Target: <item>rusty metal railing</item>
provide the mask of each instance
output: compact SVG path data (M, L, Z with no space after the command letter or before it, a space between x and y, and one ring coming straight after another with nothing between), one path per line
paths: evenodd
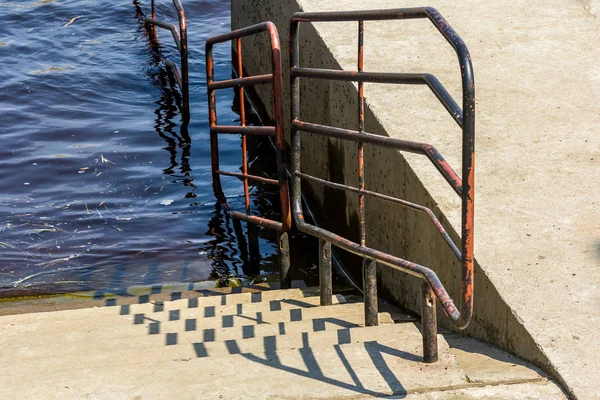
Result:
M376 262L398 269L423 279L421 295L422 313L423 353L425 362L437 362L437 340L436 297L440 302L445 313L456 328L463 329L470 323L473 305L474 150L475 104L473 71L468 49L462 40L437 10L428 7L369 11L296 13L292 17L290 31L291 63L292 139L292 203L294 219L299 230L319 238L321 301L322 306L331 304L331 244L363 257L363 279L366 326L377 325L377 301ZM374 135L364 131L364 82L396 84L418 84L427 85L461 128L463 133L462 154L462 180L435 148L428 144ZM454 49L458 57L462 80L462 109L432 74L391 73L363 72L363 57L364 21L404 19L413 19L428 18ZM425 213L433 223L462 265L462 303L460 312L435 273L427 267L390 255L367 246L365 238L365 199L368 195ZM460 250L453 242L432 211L423 206L365 189L364 172L364 143L426 155L462 200L462 235ZM358 54L357 71L330 70L299 67L299 23L304 22L324 22L329 21L358 21ZM300 115L300 77L358 82L358 113L359 119L357 130L343 129L302 121ZM359 194L359 216L360 242L356 243L333 233L305 222L301 202L301 179ZM317 178L301 172L301 146L300 131L356 142L358 154L358 188Z
M178 15L179 26L179 30L175 25L161 21L156 19L155 4L155 0L151 0L151 8L152 18L144 18L144 24L151 27L151 39L155 42L157 37L156 32L156 26L170 31L174 40L180 56L181 71L171 60L164 60L164 63L173 75L182 95L182 110L184 119L189 119L189 90L188 65L187 26L185 12L180 0L172 0Z
M289 271L289 245L288 232L291 226L290 202L285 167L282 92L282 76L280 46L278 31L272 22L265 22L209 38L206 43L206 58L207 80L213 184L215 195L234 219L248 222L249 235L257 239L254 247L258 247L257 236L251 233L251 227L257 225L276 231L278 235L278 244L281 288L290 288L291 278ZM246 144L247 136L275 136L277 171L277 180L249 174ZM274 126L246 126L245 101L244 86L272 83L273 89L273 106ZM244 76L242 64L242 38L260 33L267 32L270 38L272 73L253 76ZM249 180L278 186L281 209L281 221L276 221L250 214ZM242 173L219 170L218 134L240 134L242 145ZM236 70L238 78L219 81L214 81L213 45L229 41L235 41L237 57ZM237 88L239 97L240 126L218 125L215 90ZM221 182L221 175L237 177L243 181L245 205L245 214L231 209L223 192Z

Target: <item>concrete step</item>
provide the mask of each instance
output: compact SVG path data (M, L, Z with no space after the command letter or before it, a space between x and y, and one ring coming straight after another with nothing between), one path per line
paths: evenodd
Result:
M330 327L326 330L314 331L311 323L305 321L294 325L294 329L281 335L276 333L251 337L246 336L240 331L227 338L205 341L202 335L182 337L182 331L160 335L146 335L142 332L136 337L81 341L73 343L57 343L5 349L0 356L0 363L7 363L23 365L47 362L57 369L73 368L76 364L84 368L91 358L97 362L118 356L112 363L136 363L140 355L149 356L167 361L180 358L225 356L242 353L270 354L274 351L285 351L305 347L314 347L339 345L372 339L381 335L414 335L418 330L413 323L401 324L383 324L379 326L366 328L356 325L352 328Z
M191 318L204 320L210 326L217 324L216 319L222 320L224 316L234 316L258 323L263 323L263 316L267 313L276 312L275 316L289 314L282 320L293 319L301 319L303 311L289 311L295 309L308 309L317 307L319 303L319 298L315 296L298 298L283 298L274 300L282 294L273 294L262 302L252 303L236 303L232 302L228 305L207 305L197 302L177 301L152 305L145 305L140 309L102 308L57 311L49 313L26 314L17 319L13 316L6 316L0 317L0 336L7 334L16 334L20 332L33 332L38 329L49 330L64 330L68 325L70 332L77 329L98 330L106 326L112 327L123 325L122 321L129 321L133 324L158 323L175 323ZM333 305L345 301L343 296L335 295L332 299ZM137 312L145 309L147 313Z
M320 310L319 317L300 321L254 324L244 323L235 325L233 317L230 325L214 328L207 328L191 324L187 321L172 325L167 329L152 330L151 325L129 326L128 333L115 335L115 329L98 332L75 331L71 330L41 335L26 335L22 336L6 335L0 338L0 345L4 349L0 354L0 363L4 361L50 357L54 354L62 352L66 348L71 352L111 351L117 349L131 348L158 347L166 345L207 343L252 339L256 338L286 336L315 332L337 332L364 325L364 313L354 305L349 309L339 310L326 307ZM393 320L388 313L379 313L380 324L393 324ZM344 331L339 335L348 335ZM335 317L329 316L335 313ZM93 347L88 343L94 343Z
M96 307L89 307L81 309L72 309L35 313L35 321L40 322L44 321L53 322L69 319L88 318L86 311L93 308L98 316L125 315L136 313L151 313L165 310L166 311L179 309L205 307L234 306L242 305L244 308L251 309L250 304L260 304L286 300L301 299L318 295L318 288L296 288L285 290L268 290L230 294L222 293L216 289L209 291L175 292L166 296L159 296L141 295L135 298L137 303L132 303L130 298L115 298L110 306ZM23 313L0 316L2 324L19 323L23 322Z
M109 317L99 318L95 315L94 309L88 310L89 320L66 320L60 324L27 323L5 326L0 335L0 345L4 350L0 355L0 360L12 353L21 356L28 354L31 350L54 345L70 345L78 342L122 340L128 338L138 338L142 336L156 336L168 333L180 332L183 341L199 341L214 340L218 337L232 337L248 335L251 330L256 336L278 334L281 330L288 331L317 328L337 325L346 326L361 325L364 321L362 303L349 303L322 307L298 308L268 312L258 318L241 315L225 315L220 318L214 317L205 318L194 313L184 313L180 319L169 321L169 315L158 313L149 317L142 316L138 317L124 316L120 318ZM389 314L383 312L380 316L380 323L393 322ZM308 326L302 325L297 328L293 325L305 321ZM34 315L24 315L24 319L35 319Z
M263 293L248 293L225 296L233 298L225 301L220 300L218 296L214 297L194 298L150 304L126 305L119 307L109 307L85 309L67 310L23 315L19 317L15 315L0 317L0 337L6 334L13 335L23 332L33 332L42 329L46 332L51 332L63 330L68 326L71 332L78 327L88 330L98 330L105 326L119 326L123 320L129 320L132 324L157 323L171 321L185 321L189 319L212 318L220 318L227 322L235 315L239 318L248 317L260 322L261 316L267 312L274 311L284 311L297 308L307 308L319 306L319 298L315 296L304 297L306 293L314 293L293 289L288 292L281 290ZM337 295L332 298L333 305L344 301L343 296Z
M235 345L223 343L205 343L206 354L198 354L192 345L163 346L150 349L125 349L92 353L70 352L65 348L54 357L30 360L22 363L11 363L0 376L4 399L31 398L121 398L236 399L347 399L380 397L391 395L422 395L432 393L436 396L414 398L450 398L436 395L453 392L466 393L464 398L490 398L489 393L516 393L510 385L521 385L528 390L526 399L565 399L561 392L530 366L482 343L466 338L460 344L454 339L452 348L440 335L440 361L434 364L422 364L421 359L421 335L413 323L350 329L350 343L340 339L338 332L311 332L291 338L277 337L275 344L257 339L236 341ZM477 389L478 397L470 397L469 389Z

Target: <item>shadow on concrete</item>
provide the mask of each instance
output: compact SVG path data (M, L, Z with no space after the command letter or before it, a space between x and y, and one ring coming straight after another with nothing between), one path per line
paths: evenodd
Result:
M450 348L458 349L466 353L484 355L492 359L502 362L526 367L526 368L535 370L539 374L543 376L548 376L546 373L532 364L518 358L498 348L490 346L488 343L457 333L449 332L440 332L444 337Z
M244 352L242 344L244 340L260 338L255 332L258 325L265 324L261 312L256 312L257 318L243 314L243 304L237 304L236 311L229 315L217 316L215 305L199 306L197 298L188 298L188 308L204 308L199 314L203 317L183 319L181 326L181 332L198 332L198 341L187 345L192 345L197 358L201 358L209 362L211 354L206 344L218 341L218 336L223 329L241 330L240 339L222 340L225 352L220 354L238 355L252 362L355 392L355 393L378 397L392 395L396 398L405 398L407 391L384 358L385 354L415 362L422 362L422 357L390 347L374 341L364 342L364 348L369 357L363 361L373 364L390 389L386 392L381 392L370 389L360 379L344 352L344 345L353 343L351 329L360 326L355 323L339 318L331 317L306 319L302 309L318 307L301 300L294 299L272 300L268 302L270 311L281 311L283 302L293 306L289 311L289 319L284 322L277 322L276 334L262 337L262 347L254 352ZM327 330L337 333L337 343L333 345L337 357L350 378L351 382L346 382L329 376L319 363L310 344L318 339L312 334ZM311 331L294 333L302 336L302 347L280 349L277 340L287 334L290 326L298 321L312 321ZM133 324L148 326L147 334L152 335L161 334L161 322L144 314L134 314ZM306 368L301 368L284 364L279 357L282 351L287 353L298 352ZM181 345L178 332L164 332L166 346ZM202 318L222 318L219 327L202 329ZM175 321L181 318L181 310L168 310L168 321ZM251 294L251 303L258 303L263 301L261 292ZM154 313L165 312L162 302L154 302ZM128 305L121 305L121 315L129 314ZM221 305L227 305L227 295L219 294L221 298ZM244 323L245 319L251 321L250 325ZM174 293L174 298L181 298ZM144 297L140 302L148 300ZM211 295L209 290L205 295Z

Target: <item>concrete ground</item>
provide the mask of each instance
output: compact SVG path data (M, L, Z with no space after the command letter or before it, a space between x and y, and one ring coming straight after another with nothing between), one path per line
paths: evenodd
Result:
M152 290L130 292L129 296L97 299L94 307L71 309L65 301L55 302L56 311L36 312L30 307L27 314L0 315L0 391L2 400L33 399L318 399L406 398L413 399L566 399L561 389L533 366L482 342L452 333L439 334L440 361L432 365L421 362L421 334L409 315L393 309L379 314L380 326L364 328L363 303L352 303L341 295L334 296L334 306L320 307L315 288L276 290L259 287L243 293L230 294L217 290L201 290L159 294ZM52 301L48 300L41 307L48 307Z
M427 6L436 7L468 44L474 65L477 99L475 256L486 284L476 287L476 305L488 302L471 332L536 362L559 378L573 398L600 399L600 342L597 330L600 319L600 199L597 192L600 185L600 26L596 0L461 1L431 0L424 4L420 1L371 0L367 2L314 0L276 2L247 0L242 3L262 6L266 11L234 3L240 11L234 18L237 24L257 17L276 20L285 46L286 24L292 12L302 8L306 11L346 10ZM460 74L453 50L427 21L365 22L365 71L435 73L456 99L460 99ZM460 165L460 133L450 117L425 86L400 87L365 84L367 106L389 136L432 143L457 170ZM327 61L330 53L343 69L356 69L356 23L317 23L314 27L327 48L312 40L308 47ZM459 203L435 169L421 156L404 154L407 161L440 213L456 231L459 226ZM498 328L492 334L476 327L487 320L487 328ZM492 287L496 297L477 297ZM329 92L330 108L339 107ZM337 123L345 120L336 110ZM499 317L492 315L496 303ZM356 113L352 106L347 115Z

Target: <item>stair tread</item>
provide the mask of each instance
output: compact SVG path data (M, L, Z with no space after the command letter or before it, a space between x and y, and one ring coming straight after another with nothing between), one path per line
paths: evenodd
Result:
M104 315L108 316L118 314L124 309L134 312L153 312L157 304L162 304L162 307L168 309L187 308L190 301L200 307L215 306L213 307L235 304L247 304L264 303L273 300L283 300L300 299L317 296L318 288L307 288L279 289L228 294L222 294L214 289L171 293L168 300L156 300L160 297L147 294L133 297L134 299L121 297L109 306L81 308L24 314L17 314L0 316L1 324L16 323L23 323L29 321L44 322L65 319L89 318L90 310L94 310L94 315L99 316ZM132 302L135 298L137 302Z
M254 338L294 335L305 333L330 332L336 332L341 329L357 328L364 325L364 313L354 307L353 312L337 313L337 317L330 317L325 314L319 313L315 318L298 321L294 321L258 324L239 324L229 327L206 328L201 326L193 326L193 330L188 323L172 324L170 328L153 331L148 326L138 325L131 326L127 332L120 332L113 329L109 331L102 331L100 335L96 335L92 332L66 332L62 334L38 335L34 338L28 337L3 337L0 341L3 351L0 355L0 362L18 359L28 359L51 356L63 352L66 348L70 352L110 351L128 348L146 348L158 347L168 344L189 344L205 342L223 342L229 340L243 340ZM380 324L394 324L388 313L379 313Z
M0 377L0 384L10 388L8 394L27 394L34 399L37 388L62 390L65 386L70 388L63 397L82 395L82 389L89 393L103 393L108 388L119 388L123 394L146 390L147 397L171 397L180 388L193 388L196 394L202 393L203 398L286 398L294 393L305 398L340 398L353 393L358 396L379 396L480 386L484 384L495 385L512 381L521 382L528 381L543 384L546 380L533 370L483 355L469 353L467 358L460 354L461 350L450 348L442 336L438 336L440 344L440 360L434 364L423 364L421 358L421 335L413 323L402 324L355 328L350 330L351 340L340 340L336 332L310 332L307 339L299 334L296 339L277 337L276 346L257 339L238 340L237 347L223 343L215 343L205 347L205 354L199 354L193 345L177 345L146 349L129 349L119 352L106 352L86 354L70 353L54 358L32 360L28 363L12 363L10 369ZM471 384L466 377L473 368L472 364L491 373L484 376L489 380ZM29 383L32 376L36 376L36 384L33 388ZM75 381L85 381L85 387L76 387Z
M107 340L115 338L137 337L141 335L156 335L168 332L179 332L190 331L190 323L194 324L192 329L205 331L210 329L215 330L229 329L239 331L241 327L249 325L253 326L270 325L278 327L281 322L288 326L306 321L313 325L312 319L332 319L343 320L347 319L352 323L362 323L364 308L361 303L346 303L337 305L300 309L293 309L269 312L261 315L260 319L243 315L223 315L219 317L204 318L200 317L196 318L191 315L182 316L181 319L169 321L169 315L151 316L147 317L125 316L119 319L112 319L108 322L91 320L84 324L72 320L60 325L47 326L40 324L5 326L0 335L0 346L7 349L14 348L26 348L37 346L72 343L80 341L99 340ZM393 321L388 313L382 313L379 320L383 323Z
M109 362L113 365L134 364L143 360L150 363L178 359L225 357L241 353L272 354L274 343L279 353L305 347L315 349L325 346L356 344L358 342L373 340L379 335L385 335L386 340L393 340L394 334L404 338L404 347L410 344L415 352L420 352L421 338L419 331L413 323L403 324L384 324L374 327L360 326L314 332L308 324L305 331L299 331L283 335L273 335L243 339L242 337L235 339L204 342L200 340L195 342L167 344L167 334L148 337L143 335L125 340L100 342L96 341L81 342L78 346L65 346L61 344L47 347L41 347L30 353L25 350L19 355L13 355L3 352L0 359L4 363L10 361L12 365L23 365L30 364L34 370L37 363L46 364L48 368L60 370L84 368L91 363L95 365L104 362ZM153 339L150 343L147 339Z

